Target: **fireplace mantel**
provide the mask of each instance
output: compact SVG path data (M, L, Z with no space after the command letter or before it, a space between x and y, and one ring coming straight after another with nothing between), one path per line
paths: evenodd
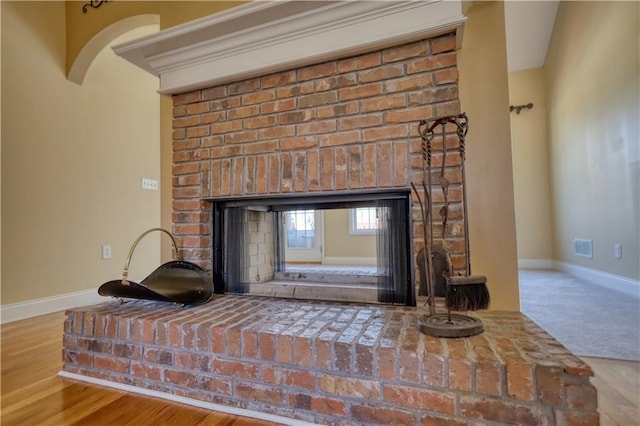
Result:
M321 1L253 2L161 31L155 34L113 47L116 53L141 68L160 77L160 94L175 94L337 58L362 53L375 48L382 48L429 37L456 30L459 46L465 21L460 0L434 1Z

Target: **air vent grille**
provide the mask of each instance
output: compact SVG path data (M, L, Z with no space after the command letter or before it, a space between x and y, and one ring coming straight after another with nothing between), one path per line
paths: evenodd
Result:
M593 256L593 244L592 240L586 239L573 239L574 249L574 255L583 257L592 258Z

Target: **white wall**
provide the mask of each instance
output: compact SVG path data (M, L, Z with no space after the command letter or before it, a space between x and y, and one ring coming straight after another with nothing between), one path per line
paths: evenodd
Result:
M546 118L547 112L545 94L544 71L541 67L509 73L509 97L511 105L533 104L533 109L523 109L518 115L515 111L510 114L511 122L511 140L513 163L518 257L519 264L524 267L543 267L552 268L553 264L550 176Z
M545 65L552 184L553 192L552 205L554 221L554 253L557 261L638 281L640 277L640 100L640 67L638 59L640 51L640 4L636 2L561 2ZM573 255L573 238L593 239L593 259ZM622 244L623 258L614 259L614 243Z
M350 233L350 209L324 210L324 232L325 250L324 255L331 259L329 261L336 261L331 258L344 258L355 259L360 258L371 259L375 265L377 258L377 242L375 234L368 234L355 235Z
M3 2L2 6L2 217L2 306L61 294L96 289L102 282L120 277L127 252L134 239L143 231L160 224L160 203L158 191L141 190L140 183L142 176L159 179L159 100L157 79L119 58L108 48L102 51L91 66L82 87L65 79L65 2ZM132 264L131 277L143 277L159 264L159 236L141 243ZM135 30L115 42L138 37L157 30L157 26ZM101 260L102 244L111 244L113 259Z
M462 47L458 53L459 87L461 110L467 113L469 120L469 132L466 139L466 168L472 273L486 275L491 296L491 310L519 311L519 300L513 178L509 121L508 76L506 58L506 38L504 24L504 3L492 2L474 2L468 11Z

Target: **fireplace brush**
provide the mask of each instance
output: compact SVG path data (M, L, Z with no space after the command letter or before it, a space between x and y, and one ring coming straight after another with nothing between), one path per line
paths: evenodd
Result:
M464 113L447 122L453 122L456 126L456 133L458 137L458 143L461 166L463 217L465 252L465 262L466 276L453 276L449 277L446 297L447 305L450 309L458 311L465 311L487 309L490 302L490 297L486 283L486 277L479 275L471 275L470 248L469 237L468 213L466 183L465 164L466 151L465 153L465 139L468 129L468 119ZM442 136L444 145L445 132L446 123L442 125ZM442 150L446 152L445 146ZM443 171L444 169L444 158L443 160Z
M99 295L115 297L120 301L127 298L168 302L185 305L200 304L209 301L213 295L213 284L209 274L197 265L190 262L184 261L177 246L175 239L171 233L161 228L153 228L146 231L135 240L130 249L124 267L122 279L114 280L102 284L98 290ZM128 279L129 267L135 248L143 237L154 231L161 231L170 237L175 251L177 259L163 264L157 268L148 276L139 283Z

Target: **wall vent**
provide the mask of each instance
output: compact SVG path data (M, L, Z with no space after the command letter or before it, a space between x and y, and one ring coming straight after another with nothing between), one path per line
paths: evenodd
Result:
M574 255L577 256L585 257L589 258L593 258L593 244L592 240L586 239L574 239L573 241L574 251Z

